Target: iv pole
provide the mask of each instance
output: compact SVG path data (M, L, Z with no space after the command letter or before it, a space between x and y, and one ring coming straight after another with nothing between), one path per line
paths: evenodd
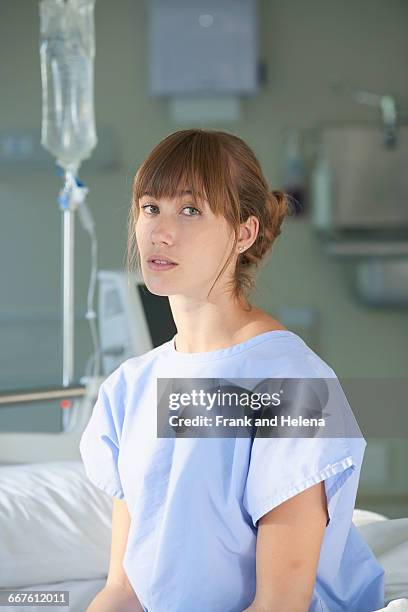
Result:
M75 210L69 205L68 209L63 210L63 386L67 387L73 382L74 328L74 260Z
M74 286L75 272L75 213L78 208L82 226L90 233L92 245L92 267L86 317L89 321L94 349L93 377L99 376L100 360L99 340L95 324L96 314L93 308L93 297L97 267L96 257L97 245L93 218L85 201L89 190L77 178L78 169L83 159L88 158L97 141L94 124L93 105L93 81L94 29L93 12L95 0L68 0L62 3L58 0L41 0L40 8L41 42L40 46L43 99L42 144L57 158L57 165L64 177L64 184L58 196L58 202L62 215L61 231L63 237L61 254L62 264L62 322L63 362L62 383L64 388L72 386L74 382L74 350L75 312ZM63 410L64 430L68 425L69 411Z
M95 322L96 315L93 309L93 299L97 273L97 241L92 214L85 202L88 189L78 180L77 173L81 161L87 158L97 142L93 114L93 73L94 39L93 9L95 0L41 0L39 4L40 12L40 47L43 102L43 114L41 143L56 159L59 172L64 178L64 183L58 197L59 206L62 213L61 220L62 244L61 250L62 270L62 287L63 386L19 390L0 394L0 408L51 401L59 401L62 412L62 432L24 432L0 434L0 456L15 463L56 460L78 459L78 446L81 434L89 418L89 398L95 398L98 386L100 349ZM75 213L77 209L82 226L91 236L92 269L89 285L86 317L89 321L94 349L92 377L84 377L85 384L74 384L74 289Z
M78 187L75 178L77 168L68 168L65 173L65 183L58 199L62 215L62 233L63 237L62 254L63 288L63 384L65 388L73 383L74 375L74 330L75 316L74 311L75 307L74 290L74 270L75 260L74 256L75 250L74 246L75 242L75 212L78 205L85 199L86 193L81 194L81 188Z

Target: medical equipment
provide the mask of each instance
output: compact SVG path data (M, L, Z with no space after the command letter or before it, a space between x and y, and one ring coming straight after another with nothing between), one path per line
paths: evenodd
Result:
M40 17L41 35L40 42L41 72L43 88L42 123L41 143L56 157L58 165L68 170L76 171L81 161L87 158L97 143L93 103L93 64L95 51L93 14L95 0L41 0L40 5Z
M52 388L10 392L0 395L0 409L5 406L53 400L69 402L70 407L63 410L63 432L0 432L0 463L28 463L44 461L70 461L79 459L79 441L92 413L99 387L103 379L125 360L142 354L171 339L177 332L167 297L154 295L148 291L139 272L129 273L119 270L100 270L98 274L99 297L98 304L99 331L101 348L97 353L102 359L100 375L84 376L86 386L70 384L69 389Z
M109 270L100 270L98 274L99 297L98 302L98 315L103 374L107 376L125 360L142 354L149 351L174 337L177 331L167 297L155 295L148 291L140 274L135 272L128 275L121 271Z
M92 307L95 290L97 265L97 245L93 219L85 201L88 190L77 178L78 169L82 161L90 155L97 142L93 104L93 64L95 52L94 31L94 0L40 0L40 47L42 90L42 126L41 143L56 159L56 163L64 173L64 185L59 195L58 202L63 215L63 385L68 386L73 382L74 328L74 249L75 211L77 207L83 228L90 233L92 245L92 268L88 296L88 309L86 316L89 321L94 348L94 377L99 373L99 348L95 322L96 314Z

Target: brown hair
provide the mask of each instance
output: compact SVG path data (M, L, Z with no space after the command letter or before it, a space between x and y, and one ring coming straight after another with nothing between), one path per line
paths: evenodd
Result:
M216 130L186 129L170 134L155 147L139 168L134 179L132 204L130 209L128 223L127 268L131 270L136 256L139 267L140 262L135 233L135 228L139 212L139 199L146 193L157 199L163 197L174 198L179 190L191 189L193 199L203 197L207 200L213 213L224 217L233 229L235 234L234 244L228 259L211 287L210 291L227 266L234 254L239 234L239 225L253 215L259 219L259 230L254 243L245 251L238 255L233 281L232 293L236 298L247 297L254 285L254 271L281 232L281 226L285 216L291 211L289 198L284 192L270 189L264 176L259 162L252 150L243 140L232 134Z

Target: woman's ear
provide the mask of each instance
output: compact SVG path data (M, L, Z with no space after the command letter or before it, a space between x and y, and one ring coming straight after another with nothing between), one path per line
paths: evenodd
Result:
M242 246L247 249L254 243L258 234L259 228L259 222L258 218L252 215L243 223L241 224L240 229L239 242L242 242Z

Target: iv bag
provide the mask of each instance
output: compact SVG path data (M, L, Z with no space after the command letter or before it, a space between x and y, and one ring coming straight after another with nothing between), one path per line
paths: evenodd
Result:
M95 0L40 0L40 46L42 93L42 118L41 143L49 152L57 158L57 163L64 168L76 171L82 160L88 158L97 141L95 126L93 98L93 86L95 45L94 34L94 8Z

